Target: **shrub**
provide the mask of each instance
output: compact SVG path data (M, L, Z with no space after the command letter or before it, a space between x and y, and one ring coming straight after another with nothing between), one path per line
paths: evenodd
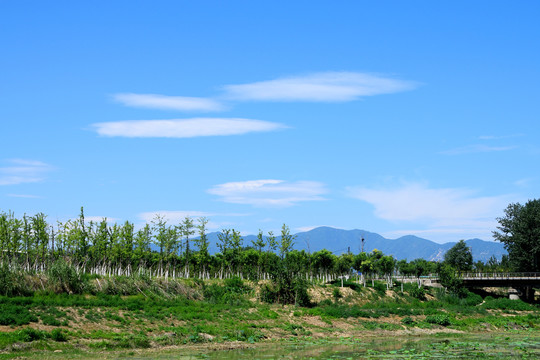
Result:
M341 299L343 297L341 293L339 288L334 288L333 291L333 296L335 300Z
M435 324L443 326L447 326L451 324L450 319L447 314L438 314L436 315L431 315L426 317L426 322L431 324Z
M385 283L379 281L375 281L374 284L374 288L380 295L384 295L386 292L386 287Z
M74 294L81 294L85 288L85 282L81 276L79 275L74 267L63 260L58 260L52 264L48 270L49 281L54 288L55 292Z
M424 288L422 287L413 286L409 291L409 295L415 298L424 301L422 300L426 300L426 293Z
M20 280L24 279L22 272L16 270L10 269L9 265L3 262L0 266L0 295L7 296L26 296L31 295L32 292L26 288L24 282Z
M203 295L206 300L212 303L217 303L234 305L238 305L245 302L243 295L251 290L250 286L245 285L243 281L239 278L235 277L230 279L226 279L223 286L215 284L208 286L203 285Z
M20 330L18 333L20 340L26 342L31 342L36 340L40 340L46 338L46 333L42 331L31 328L27 328Z
M483 301L482 297L480 295L467 291L466 296L462 301L463 304L469 306L475 306L481 304Z
M38 320L36 316L30 313L28 309L21 305L10 303L2 303L0 306L0 325L25 325L31 322L37 322Z
M415 322L411 317L407 316L408 317L405 317L401 320L402 324L407 325L411 325L415 324Z
M51 339L58 342L66 342L67 340L67 336L65 332L64 332L60 329L53 329L51 333Z
M260 295L261 301L268 303L293 304L300 306L307 307L313 306L307 290L308 288L308 284L306 280L298 278L293 278L288 276L285 278L281 278L276 281L274 281L270 284L266 284L261 288Z
M533 310L537 308L533 305L526 303L521 300L511 300L507 298L501 298L495 299L489 296L484 300L486 301L483 305L484 308L489 309L507 310L522 311Z

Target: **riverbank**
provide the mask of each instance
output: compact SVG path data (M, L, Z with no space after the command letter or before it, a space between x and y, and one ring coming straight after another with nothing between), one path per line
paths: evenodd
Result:
M366 288L356 283L311 285L308 290L312 306L304 307L290 305L268 304L260 301L260 290L263 284L233 279L222 281L169 281L162 279L146 283L147 289L136 295L112 295L105 292L76 295L37 292L28 297L0 297L0 358L33 358L39 353L40 358L82 358L91 357L100 358L174 352L208 351L258 347L262 344L289 343L305 344L329 341L352 343L383 338L467 337L472 335L490 337L513 336L524 338L540 335L540 312L537 306L492 295L468 293L466 297L461 298L433 289L418 289L416 285L406 284L402 292L400 285L389 290L380 282ZM102 288L117 291L120 284L128 284L132 280L117 278L95 278Z

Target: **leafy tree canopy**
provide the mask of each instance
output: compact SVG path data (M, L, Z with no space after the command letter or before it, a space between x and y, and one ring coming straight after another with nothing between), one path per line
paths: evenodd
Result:
M509 254L509 259L512 269L516 271L540 271L540 198L534 200L530 200L524 205L517 203L509 204L505 211L505 216L497 219L500 225L496 228L500 231L493 232L494 238L503 243Z
M458 243L448 250L444 257L444 261L451 266L460 271L468 271L472 270L473 260L472 253L470 249L466 244L464 240L460 240Z

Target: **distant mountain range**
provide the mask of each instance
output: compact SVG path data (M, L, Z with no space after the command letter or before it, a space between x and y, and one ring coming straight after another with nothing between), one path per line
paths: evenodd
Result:
M387 239L378 234L362 230L345 230L328 227L319 227L309 231L297 233L294 249L315 252L325 248L337 255L350 251L355 254L361 252L361 239L364 238L364 251L369 252L376 248L387 255L393 255L397 260L405 259L409 261L419 258L436 261L443 260L445 252L457 243L453 242L439 244L432 241L411 235L404 236L397 239ZM499 261L502 256L507 253L502 244L474 238L465 241L471 249L474 261L480 260L484 262L494 255ZM218 251L216 244L218 240L218 232L208 233L210 244L210 252L214 253ZM243 246L250 246L256 238L255 234L243 237Z

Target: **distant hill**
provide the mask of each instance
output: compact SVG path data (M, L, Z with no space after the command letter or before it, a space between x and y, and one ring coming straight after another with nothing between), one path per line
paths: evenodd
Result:
M361 251L361 237L365 238L363 251L370 252L374 249L381 250L384 254L393 255L397 260L406 259L410 261L419 258L437 261L443 259L444 255L456 242L452 242L441 244L425 239L411 235L404 236L397 239L387 239L378 234L362 230L345 230L328 227L319 227L309 231L297 233L294 249L316 252L322 249L326 249L338 255L350 250L353 254ZM503 254L507 254L502 244L478 239L466 240L467 245L471 247L474 261L480 260L486 262L493 254L499 261ZM218 232L207 234L210 241L210 252L214 253L218 251L216 244L218 240ZM243 236L243 246L250 246L252 241L256 239L255 235Z

